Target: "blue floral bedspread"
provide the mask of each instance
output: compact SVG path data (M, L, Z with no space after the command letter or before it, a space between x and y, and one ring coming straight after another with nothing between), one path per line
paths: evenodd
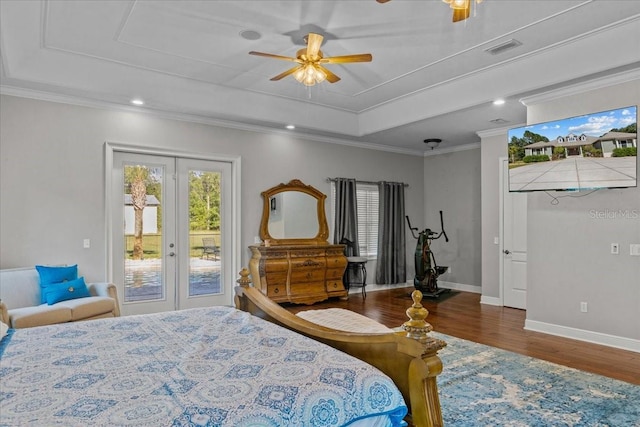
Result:
M233 308L213 307L147 315L105 319L18 330L14 332L0 359L0 426L11 426L335 426L346 425L373 415L387 414L390 425L402 425L407 408L399 391L390 379L375 368L337 350Z

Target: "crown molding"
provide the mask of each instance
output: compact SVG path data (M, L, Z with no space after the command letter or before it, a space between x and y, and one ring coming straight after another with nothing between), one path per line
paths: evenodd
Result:
M625 83L636 80L640 80L640 68L631 70L571 85L558 89L522 98L519 101L524 105L528 107L565 97L603 88Z
M500 128L477 131L476 134L482 139L490 137L501 136L505 136L508 132L511 129L524 126L527 124L523 123L521 124L515 124L512 126Z

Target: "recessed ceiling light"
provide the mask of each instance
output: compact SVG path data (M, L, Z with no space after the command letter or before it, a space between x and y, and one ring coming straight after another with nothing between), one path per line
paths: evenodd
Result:
M505 104L505 100L503 99L497 99L493 101L493 105L501 105Z
M139 106L144 105L144 101L141 99L132 99L130 102L134 105L135 105Z
M295 125L289 124L291 125L286 125L286 129L292 130L295 129Z

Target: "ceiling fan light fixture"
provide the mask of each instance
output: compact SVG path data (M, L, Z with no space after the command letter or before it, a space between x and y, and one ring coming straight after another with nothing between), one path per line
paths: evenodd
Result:
M445 3L449 5L452 10L453 8L453 22L457 22L468 19L470 15L471 7L472 0L441 0ZM481 3L484 0L473 0L477 4Z
M302 83L306 86L312 86L317 83L321 83L326 80L327 76L325 72L318 68L315 64L311 63L306 63L308 64L301 65L299 69L293 73L293 77L299 82Z
M470 0L444 0L442 1L448 4L449 4L451 9L458 10L464 10L470 7Z

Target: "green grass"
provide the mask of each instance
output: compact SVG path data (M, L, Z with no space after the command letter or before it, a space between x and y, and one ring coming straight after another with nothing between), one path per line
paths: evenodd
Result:
M189 241L190 253L190 257L200 257L202 253L202 237L214 237L218 243L220 240L220 231L204 231L190 231ZM143 235L143 251L145 259L155 259L161 257L161 249L162 233L157 233L155 234L147 234ZM133 252L134 240L134 235L126 235L126 258L131 260Z

